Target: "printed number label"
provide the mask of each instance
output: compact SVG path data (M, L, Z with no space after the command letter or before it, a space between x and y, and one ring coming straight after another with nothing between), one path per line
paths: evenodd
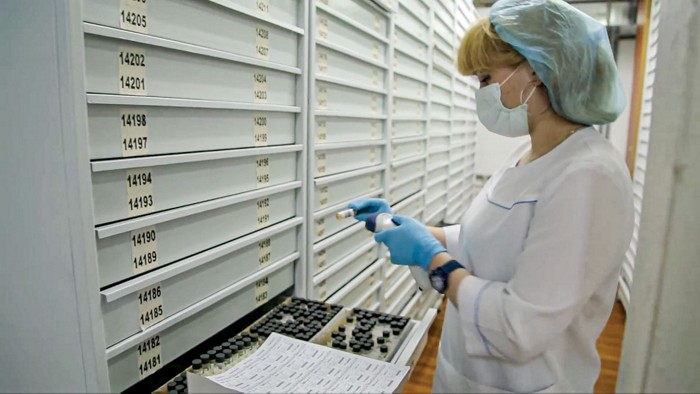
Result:
M147 114L146 110L133 111L121 110L120 115L121 147L123 157L135 156L148 154L149 150L148 141L148 129Z
M379 84L379 74L378 70L372 70L372 82L373 86L378 86Z
M324 50L319 49L318 54L318 70L319 74L326 74L328 70L328 53Z
M370 189L374 189L377 185L376 180L377 182L377 175L375 174L371 174L370 177Z
M317 141L320 142L325 142L327 138L327 121L325 120L318 120L317 123Z
M319 238L323 236L325 232L325 219L321 218L316 221L316 227L317 237L319 237Z
M131 233L132 255L132 266L135 274L139 274L150 270L158 266L159 262L157 258L157 234L155 226L150 226L141 229L132 231Z
M318 89L317 98L318 104L318 108L321 109L326 109L328 105L327 96L327 88L325 87L320 86Z
M122 29L144 33L148 33L147 16L147 4L146 0L120 0L120 28Z
M378 98L376 95L372 95L371 98L370 104L372 112L375 113L378 111Z
M119 93L129 95L147 95L146 78L146 50L143 48L127 46L120 46L118 55L119 83Z
M269 59L269 30L261 25L256 26L256 57L260 59L267 60Z
M327 285L325 280L319 283L319 288L318 292L319 294L319 298L323 300L327 297Z
M256 8L259 12L268 14L269 12L269 0L256 0Z
M320 176L325 175L327 170L326 165L326 154L324 153L317 153L316 158L317 175Z
M128 216L130 217L152 212L155 210L153 192L153 178L151 168L140 168L138 169L131 169L126 171L127 191L127 206Z
M271 206L269 198L265 198L256 201L257 209L257 222L258 228L264 227L270 223L270 219Z
M259 267L262 268L268 265L271 261L271 238L266 239L258 242L258 247Z
M325 17L320 17L319 19L318 32L318 36L323 39L328 39L328 19Z
M374 24L374 28L376 32L380 32L381 30L381 20L379 16L377 15L375 15Z
M256 158L256 181L257 187L262 187L270 185L270 160L268 156L260 156Z
M142 379L150 375L162 367L162 346L160 336L156 335L139 344L137 348L139 377Z
M317 256L316 257L316 265L318 269L325 267L326 263L326 251L324 250L320 252L319 252Z
M138 295L139 309L139 323L142 331L143 330L164 319L162 288L160 283L140 291Z
M372 121L370 125L371 136L374 140L377 137L378 133L378 127L377 122L373 121Z
M328 186L321 186L319 189L319 198L320 208L324 208L327 207L329 200L329 193Z
M262 115L254 116L254 146L268 146L268 118Z
M375 147L371 147L369 156L370 164L374 164L376 160L376 149Z
M268 301L269 295L269 280L267 276L255 282L255 297L256 307L263 304Z
M374 42L372 48L372 57L376 60L378 60L380 55L380 47L379 43Z
M267 103L268 99L267 80L267 76L265 73L257 72L253 74L254 84L253 91L254 89L254 103Z

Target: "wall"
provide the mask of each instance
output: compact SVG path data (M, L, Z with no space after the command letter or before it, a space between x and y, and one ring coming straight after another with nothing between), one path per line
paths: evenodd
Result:
M626 155L630 112L631 107L630 102L632 94L634 71L635 50L636 42L634 39L624 39L619 41L618 47L617 60L618 68L620 77L627 100L627 105L624 111L615 122L611 124L609 139L613 145L623 156Z

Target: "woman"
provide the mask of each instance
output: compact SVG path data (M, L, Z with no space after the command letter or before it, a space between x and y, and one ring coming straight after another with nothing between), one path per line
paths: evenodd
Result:
M490 131L512 137L529 134L530 140L514 151L503 167L491 177L464 216L460 225L443 228L427 228L413 219L395 216L396 228L376 234L375 239L388 245L394 264L419 265L430 273L434 286L448 295L448 301L433 388L434 392L592 392L601 365L595 345L612 309L623 257L631 237L633 223L631 179L619 153L590 125L612 122L625 106L616 69L604 27L561 0L500 1L493 6L489 19L478 21L465 35L457 57L461 74L478 76L481 86L476 95L478 117ZM371 199L350 203L361 221L374 212L392 212L385 200Z

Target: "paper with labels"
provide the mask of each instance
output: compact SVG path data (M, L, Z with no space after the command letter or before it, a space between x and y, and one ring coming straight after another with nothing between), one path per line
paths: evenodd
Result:
M273 333L256 352L223 373L206 378L224 388L236 392L246 393L251 392L339 393L389 393L397 390L409 371L409 366L400 366L377 360L302 341Z

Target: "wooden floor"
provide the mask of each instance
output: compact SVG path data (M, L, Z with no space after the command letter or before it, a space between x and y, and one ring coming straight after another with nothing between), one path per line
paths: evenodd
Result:
M595 387L595 393L613 393L615 388L625 322L625 313L620 303L616 303L610 318L602 334L597 343L597 347L601 358L601 372ZM437 353L444 315L445 306L444 303L431 329L425 349L408 382L404 388L404 393L427 393L431 392L434 370L436 365Z

